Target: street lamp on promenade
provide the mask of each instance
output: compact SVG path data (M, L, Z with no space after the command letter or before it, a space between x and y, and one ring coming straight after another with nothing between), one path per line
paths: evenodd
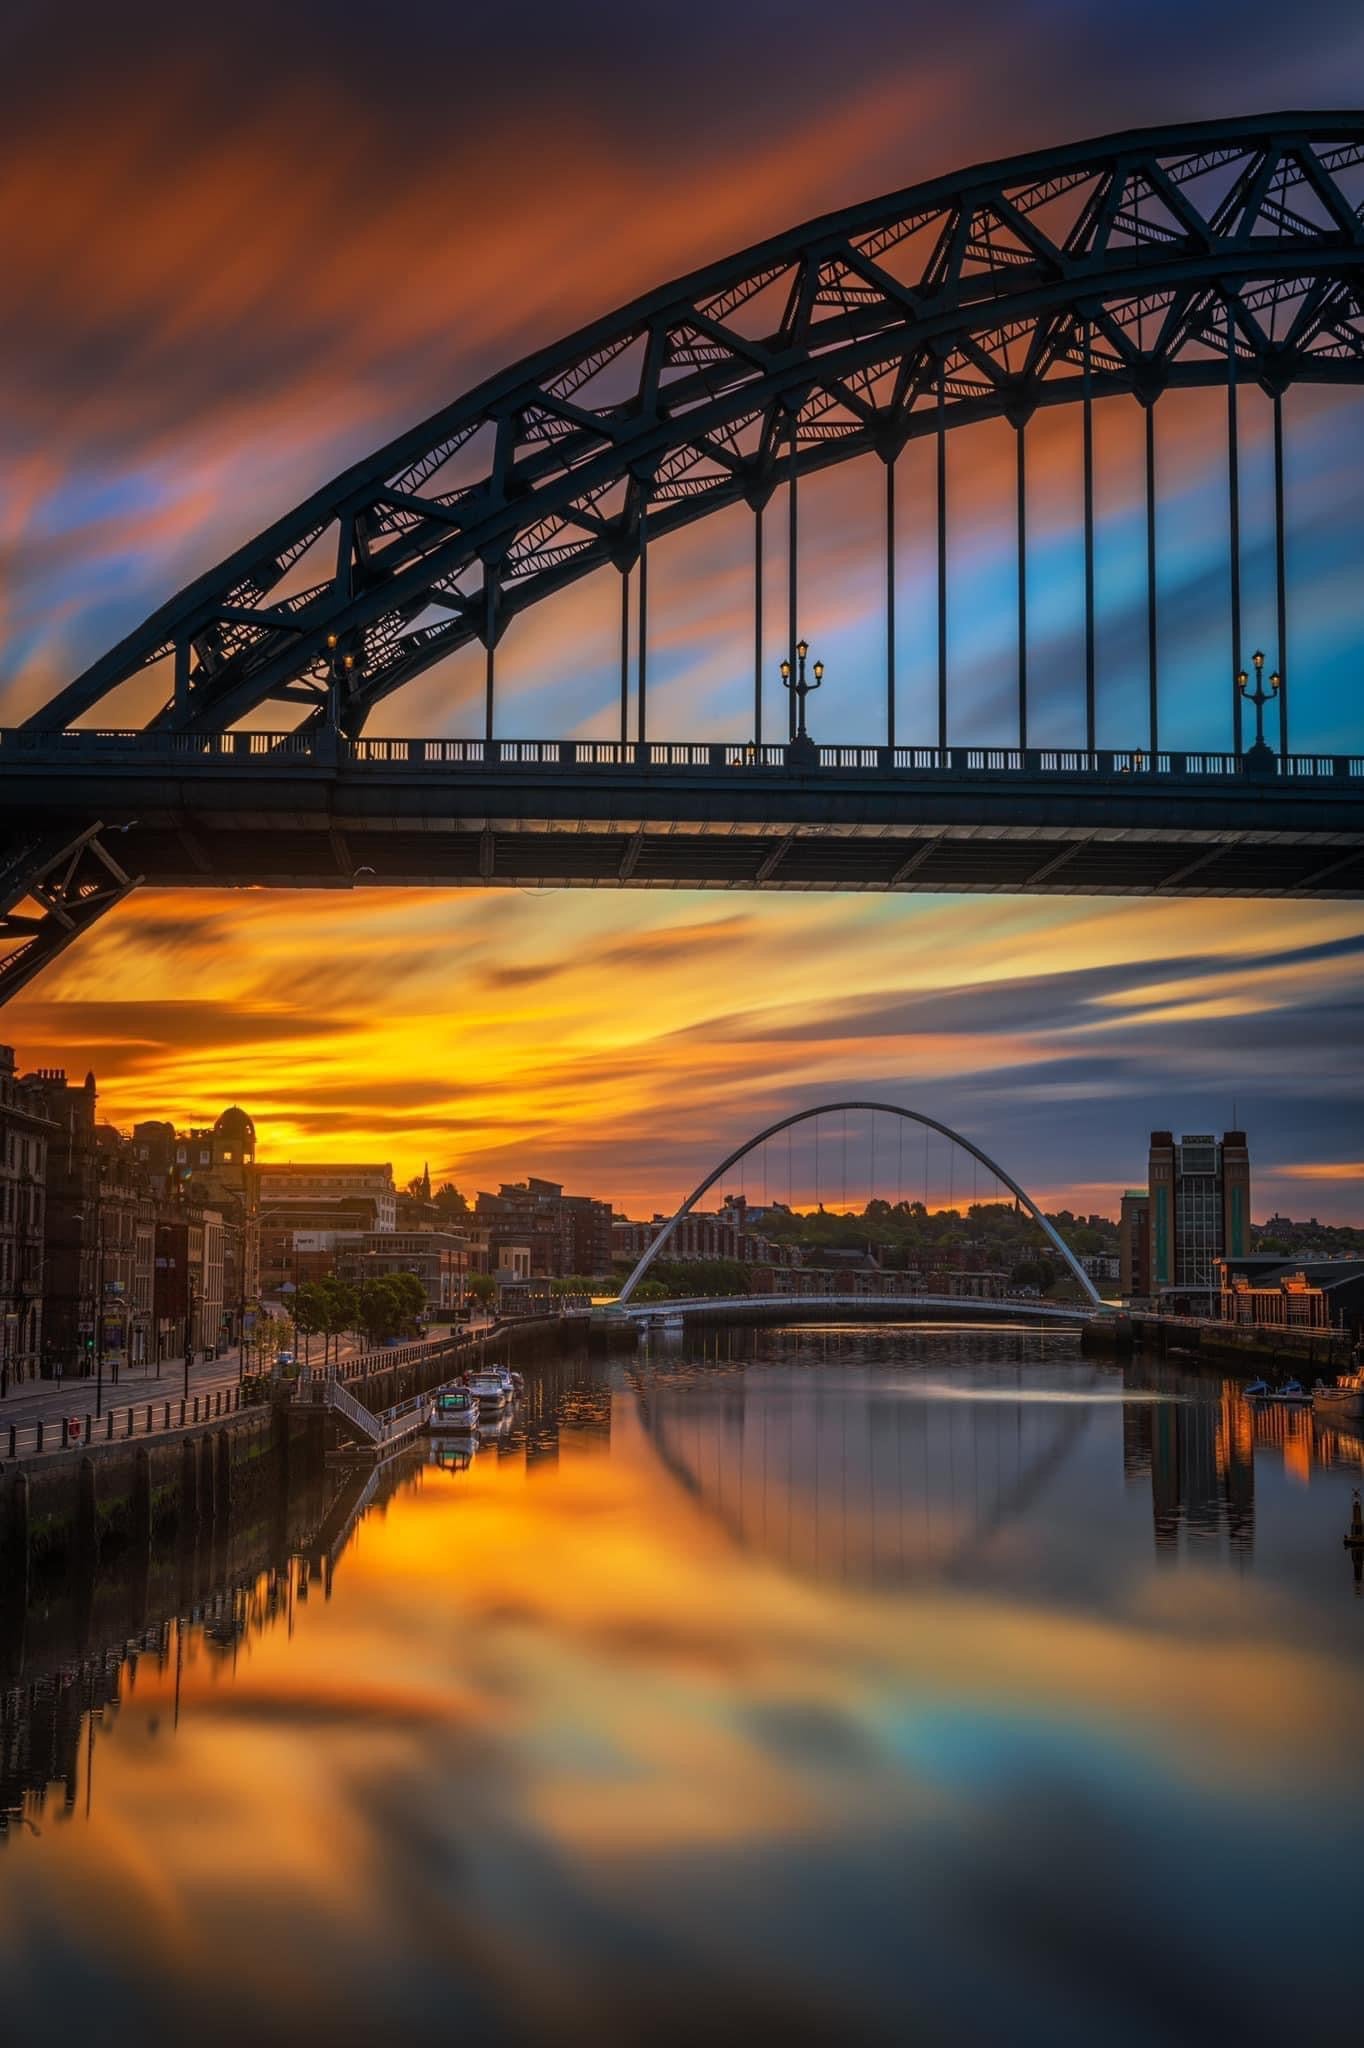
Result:
M102 1394L105 1340L105 1252L102 1184L97 1179L95 1207L97 1240L96 1315L95 1341L96 1345L96 1418L102 1416Z
M787 765L798 767L818 766L818 749L807 732L805 707L808 695L821 687L825 671L823 662L817 659L813 665L813 682L807 680L806 667L809 650L808 644L803 638L795 645L796 669L793 676L791 661L783 660L779 665L784 687L794 695L797 708L796 732L786 748Z
M96 1368L96 1418L102 1416L102 1398L104 1355L104 1333L105 1255L103 1221L103 1191L97 1175L94 1191L94 1219L96 1227L96 1263L93 1342ZM76 1291L78 1335L80 1327L79 1304L82 1297L80 1280L83 1264L78 1239L77 1244L77 1280ZM83 1208L72 1213L72 1220L82 1228L90 1219L90 1210ZM84 1362L88 1371L88 1351Z
M1276 771L1276 757L1264 738L1264 706L1277 700L1281 686L1281 676L1277 671L1270 674L1268 691L1264 689L1264 653L1257 649L1252 658L1256 686L1251 690L1249 674L1243 670L1237 674L1237 686L1245 700L1254 705L1256 714L1256 736L1254 744L1245 756L1246 771L1253 775L1273 775Z
M194 1280L192 1267L187 1250L186 1259L186 1310L184 1339L183 1384L183 1396L187 1402L190 1394L190 1380L194 1330Z

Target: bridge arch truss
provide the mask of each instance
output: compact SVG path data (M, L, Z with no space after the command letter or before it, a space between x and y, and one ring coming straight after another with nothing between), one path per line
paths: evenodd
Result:
M1257 383L1274 401L1280 663L1286 679L1281 395L1292 382L1364 383L1364 114L1284 114L1127 134L980 166L814 220L657 290L497 375L353 467L183 591L70 684L29 722L47 732L67 728L144 670L165 663L173 680L154 725L183 733L220 734L270 702L355 738L382 701L459 647L478 641L486 653L485 737L495 732L497 644L519 613L603 565L621 574L623 626L636 605L635 743L647 741L647 562L652 541L740 501L757 520L782 486L790 540L789 640L797 639L799 480L869 450L885 462L887 551L893 549L895 458L909 439L937 436L939 553L946 553L944 436L958 425L1001 416L1017 427L1021 536L1027 422L1039 406L1079 403L1130 392L1147 408L1147 499L1152 491L1156 400L1168 387L1225 385L1233 436L1237 386ZM1094 748L1092 437L1086 431L1086 715ZM1237 488L1232 461L1233 647L1226 688L1240 752ZM938 745L947 746L946 580L940 573ZM893 621L888 624L887 745L895 746ZM282 588L322 548L328 565L304 590ZM755 740L762 746L762 631L755 653ZM1156 751L1154 572L1151 576L1151 748ZM1020 653L1019 745L1028 745L1025 656ZM631 700L622 656L622 742L629 740ZM1279 744L1287 754L1286 686Z

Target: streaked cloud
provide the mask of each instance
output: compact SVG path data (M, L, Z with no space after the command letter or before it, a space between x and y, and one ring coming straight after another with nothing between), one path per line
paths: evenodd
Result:
M1289 51L1264 0L1135 13L1062 4L1021 13L995 1L932 26L878 0L829 11L792 0L780 29L704 1L685 24L611 4L571 16L533 0L511 21L416 2L385 36L345 0L281 10L246 0L221 19L148 0L127 10L30 10L14 23L1 85L0 249L13 316L0 334L0 721L25 716L155 604L350 461L514 358L659 282L810 214L974 160L1150 120L1344 98L1364 76L1364 30L1344 5L1304 0ZM889 1093L963 1124L1044 1191L1100 1198L1140 1174L1149 1124L1226 1122L1235 1097L1255 1141L1260 1208L1310 1202L1359 1217L1359 911L1347 905L422 892L136 897L3 1015L26 1060L97 1066L108 1115L201 1117L240 1097L278 1155L372 1148L408 1172L426 1156L467 1186L530 1167L643 1208L666 1205L748 1126L832 1093ZM1334 745L1354 714L1361 500L1341 393L1289 394L1295 717L1303 743ZM1224 474L1218 418L1174 397L1160 407L1166 742L1214 743L1226 716ZM745 734L751 713L751 539L744 519L703 523L656 552L651 605L651 703L657 733ZM875 737L882 710L878 475L874 463L837 471L810 487L803 520L804 624L830 663L821 711L846 737ZM981 732L1011 737L1010 431L982 428L953 446L953 674ZM611 733L616 719L616 589L609 575L520 620L498 654L504 731ZM1074 739L1079 712L1077 425L1058 414L1030 428L1036 738ZM1144 606L1131 406L1098 407L1102 736L1118 744L1142 715ZM902 467L899 691L903 733L931 727L934 580L924 450ZM461 731L479 723L480 663L456 657L382 707L387 731ZM1266 407L1243 399L1247 631L1267 630ZM779 521L769 522L769 645L784 631ZM165 685L148 676L109 715L143 716Z

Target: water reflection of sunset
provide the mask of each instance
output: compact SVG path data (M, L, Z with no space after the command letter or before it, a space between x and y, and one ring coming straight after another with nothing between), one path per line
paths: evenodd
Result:
M986 1502L981 1546L913 1550L908 1578L880 1584L797 1544L789 1564L762 1535L836 1455L838 1400L853 1423L861 1386L896 1388L887 1332L858 1365L820 1364L822 1338L792 1336L796 1373L736 1369L626 1376L585 1428L558 1421L552 1454L527 1459L528 1441L485 1446L462 1472L425 1465L359 1523L330 1580L255 1607L239 1640L189 1631L161 1666L144 1656L92 1740L92 1800L0 1860L0 1965L21 1974L49 1928L74 1911L95 1930L104 1968L138 1967L190 1999L221 1995L243 1942L267 2011L312 2026L370 2006L393 1959L428 1970L427 1943L481 1996L537 2025L598 2009L598 1940L693 1941L715 1970L756 1908L740 1875L818 1853L830 1870L960 1850L1032 1771L1064 1771L1110 1805L1145 1791L1171 1828L1182 1805L1258 1811L1271 1829L1351 1779L1358 1679L1316 1611L1270 1572L1229 1570L1236 1554L1188 1548L1178 1569L1156 1568L1151 1499L1136 1484L1134 1418L1158 1413L1158 1402L1020 1405L1017 1427L1064 1433L1039 1438L1041 1496L997 1525ZM1237 1395L1170 1374L1177 1415L1205 1413L1213 1471L1274 1448ZM788 1408L795 1391L826 1419L820 1442L797 1430L803 1468L724 1452L746 1409L760 1424ZM967 1517L1004 1439L1000 1402L964 1400L952 1425ZM786 1947L776 1979L786 1999L829 1997L842 1961ZM907 1407L937 1417L955 1378L967 1393L982 1377L952 1364L967 1339L929 1334L940 1399ZM1021 1384L1041 1392L1097 1370L1044 1352ZM1289 1750L1310 1724L1289 1788L1265 1781L1265 1750ZM566 1872L581 1915L600 1930L582 1949L563 1917ZM320 1943L340 1962L318 2005ZM732 1507L736 1476L774 1499ZM669 1435L667 1402L700 1421ZM855 1457L841 1482L859 1494L867 1481ZM733 1924L717 1927L708 1900L728 1899ZM1008 1334L990 1341L1035 1352L1040 1340ZM534 1973L522 1967L527 1928L536 1928Z

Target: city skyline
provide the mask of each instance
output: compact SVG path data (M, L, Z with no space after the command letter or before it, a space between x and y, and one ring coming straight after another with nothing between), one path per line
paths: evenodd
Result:
M1150 1129L1254 1124L1257 1209L1363 1223L1358 1106L1359 935L1353 906L1277 905L1301 942L1269 950L1255 943L1275 906L1076 903L1055 907L943 898L910 905L793 901L687 908L656 897L582 897L577 955L556 959L533 898L424 896L395 934L382 896L266 905L248 896L179 899L171 916L153 895L138 896L6 1012L27 1064L96 1068L104 1115L123 1126L154 1113L188 1126L207 1103L240 1100L277 1135L278 1156L306 1159L359 1150L462 1182L494 1178L518 1160L580 1184L612 1185L624 1207L667 1210L730 1148L775 1114L823 1098L869 1091L927 1110L982 1142L1049 1206L1115 1211L1123 1187L1139 1179ZM414 913L434 932L463 931L458 1020L450 1018L447 958L412 959ZM888 976L886 926L921 933L924 962ZM839 994L812 999L803 950L814 929ZM944 982L940 959L968 928L971 980ZM1190 909L1218 911L1217 943L1187 951ZM333 938L345 962L320 969L305 948ZM1030 925L1044 928L1052 972L1037 973ZM763 996L737 1003L729 976L743 969ZM375 1017L372 995L382 988L395 1009ZM1242 1056L1228 1059L1228 1028L1240 1033ZM1282 1045L1312 1056L1283 1063Z
M709 1199L717 1203L737 1189L751 1202L787 1204L799 1210L858 1215L872 1199L923 1204L931 1213L1014 1198L1002 1184L975 1178L968 1157L951 1144L933 1151L933 1141L907 1159L901 1147L898 1170L883 1146L880 1167L854 1122L851 1174L847 1138L843 1138L843 1185L837 1194L839 1126L815 1121L805 1125L800 1153L793 1155L783 1140L774 1161L757 1151L712 1189ZM258 1161L263 1170L331 1166L338 1157L373 1156L400 1190L426 1181L433 1188L452 1184L466 1197L531 1178L555 1179L536 1152L491 1150L479 1155L487 1169L470 1173L458 1160L433 1168L428 1153L417 1164L400 1156L379 1159L394 1133L382 1131L367 1146L342 1120L300 1155L270 1147L268 1120L252 1116L251 1123L266 1133ZM97 1087L98 1123L126 1136L144 1126L174 1127L182 1136L208 1133L223 1117L222 1106L185 1113L154 1103L112 1115L98 1076L91 1073ZM1117 1225L1122 1195L1144 1174L1136 1161L1132 1173L1114 1183L1097 1183L1078 1195L1055 1189L1029 1189L1046 1209L1107 1216ZM645 1190L618 1196L610 1186L593 1184L588 1193L608 1202L618 1215L665 1216L674 1212L688 1190L680 1186L656 1199ZM1262 1191L1258 1152L1252 1174L1250 1219L1257 1224L1293 1213ZM1310 1206L1292 1220L1350 1227L1352 1221L1313 1194ZM31 1078L52 1070L45 1061L29 1062L20 1048L16 1071ZM1330 1189L1330 1178L1319 1173L1300 1176L1304 1188ZM830 1139L821 1186L815 1148ZM1176 1137L1193 1130L1199 1119L1190 1113ZM250 1109L233 1097L228 1114ZM1272 1172L1262 1178L1279 1184L1286 1176ZM287 1109L278 1128L293 1129ZM837 1116L837 1105L822 1113Z
M941 30L927 73L884 11L885 44L829 50L819 67L778 56L767 101L715 76L729 18L702 8L667 55L673 79L709 77L704 105L686 91L638 121L621 83L662 58L661 39L620 39L612 8L568 39L547 10L535 20L563 90L522 93L494 24L471 29L489 88L451 134L409 122L406 71L339 41L318 61L307 7L271 32L309 60L312 94L213 94L219 113L187 139L176 108L214 81L254 79L253 8L212 32L156 7L158 65L131 73L103 23L87 23L98 87L52 89L52 26L35 13L18 29L9 76L10 194L0 233L26 319L0 345L12 393L0 515L0 723L22 718L168 593L345 463L506 361L643 289L822 208L1007 151L1149 122L1357 97L1364 36L1343 6L1306 7L1287 57L1267 33L1270 10L1209 7L1181 26L1181 67L1078 6L1051 9L1067 58L1000 7ZM885 1092L971 1132L1051 1205L1115 1210L1154 1126L1253 1128L1257 1208L1364 1223L1364 1113L1357 962L1364 922L1353 904L978 898L889 899L408 892L373 896L136 896L6 1010L5 1031L32 1064L94 1065L110 1117L128 1124L154 1104L186 1124L209 1102L241 1097L298 1159L361 1146L469 1183L518 1162L663 1209L759 1120L827 1093ZM1334 408L1358 401L1308 390L1288 394L1295 711L1304 745L1339 741L1354 688L1348 613L1364 517ZM1162 463L1169 493L1167 720L1192 743L1218 744L1228 698L1225 651L1198 616L1222 603L1224 484L1217 418L1177 392L1162 401ZM742 579L708 526L657 556L653 704L661 737L697 720L742 735L748 686L734 648ZM830 668L818 712L827 731L869 717L875 696L874 481L852 464L810 490L809 632ZM509 731L610 731L610 620L589 582L509 633L500 657ZM1074 577L1076 422L1056 415L1031 429L1033 517L1043 543L1033 604L1037 718L1058 735L1074 722L1075 635L1056 615ZM1115 744L1139 679L1131 460L1135 407L1099 406L1099 670ZM952 456L968 592L997 593L1008 568L998 510L1013 454L1002 426ZM1247 390L1242 416L1246 634L1271 644L1265 402ZM477 726L480 662L458 658L397 697L376 729L463 732ZM911 730L924 698L924 550L912 533L917 452L904 480L902 716ZM987 728L1013 687L996 629L964 620L953 675ZM438 10L418 8L411 31L434 64L450 47ZM1244 57L1229 71L1223 38L1234 19Z

